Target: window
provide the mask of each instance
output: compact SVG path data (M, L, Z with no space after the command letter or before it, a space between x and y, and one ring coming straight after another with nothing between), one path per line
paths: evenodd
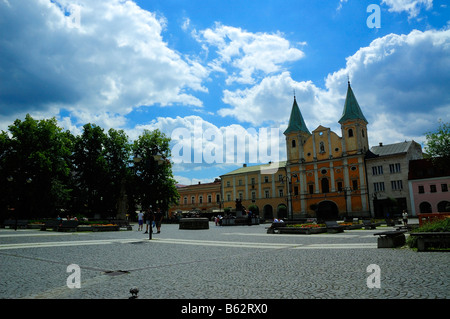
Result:
M338 181L340 182L337 182L337 188L339 192L342 191L343 186L341 185L343 185L342 182Z
M251 185L255 185L255 179L253 176L251 179Z
M446 184L441 184L441 191L444 192L448 192L448 185Z
M227 201L231 201L231 194L228 193L227 196Z
M283 189L279 189L279 197L283 197L284 196Z
M230 187L230 181L227 181L226 184L227 187Z
M383 166L381 165L377 166L373 166L372 168L372 171L373 175L382 175L383 173Z
M280 183L283 179L283 175L281 174L279 175L278 176L278 181L280 181Z
M244 185L242 183L242 180L238 180L238 185L240 186Z
M270 194L269 190L265 190L265 198L270 198Z
M329 191L329 182L327 178L323 178L321 181L322 191L322 193L328 193Z
M238 194L239 199L242 201L243 199L243 194L244 193L240 192Z
M314 192L314 185L313 184L309 184L308 186L309 192L309 194L313 194Z
M430 192L434 193L435 192L437 191L436 186L437 185L430 185Z
M269 182L269 180L268 176L265 176L264 178L264 182L267 183Z
M187 196L185 196L183 201L186 206L188 202Z
M424 194L424 186L418 186L418 192L422 194L423 192Z
M352 184L353 190L357 190L358 188L358 181L356 180L352 180Z
M219 203L220 201L220 194L216 194L216 202Z
M202 204L203 202L203 197L201 194L199 197L199 203Z
M374 186L374 191L377 192L385 191L385 187L384 182L377 182L373 184Z
M212 196L210 195L208 195L207 199L209 204L210 203L212 202Z
M391 181L391 186L392 190L401 190L403 189L402 180L398 180L396 181Z
M296 147L296 141L294 140L293 139L291 144L293 149L294 148Z
M195 198L193 195L191 198L191 204L194 204L195 202Z
M294 186L294 195L298 195L299 194L299 190L298 186Z
M254 200L256 200L256 192L254 191L252 191L251 195L251 199Z
M389 165L390 171L390 173L399 173L401 171L400 168L400 163L394 163L396 164L391 164Z
M350 129L348 131L348 137L353 137L353 131L354 130Z

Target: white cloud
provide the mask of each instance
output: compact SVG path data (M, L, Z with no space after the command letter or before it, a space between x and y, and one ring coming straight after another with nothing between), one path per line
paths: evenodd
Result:
M150 12L143 10L131 1L93 1L81 0L77 1L80 16L79 27L67 22L72 18L68 17L69 3L61 0L53 2L43 0L35 1L18 0L9 3L0 1L0 27L1 31L0 47L3 55L0 61L0 102L0 114L6 116L23 112L44 112L55 106L82 114L87 113L99 117L106 115L105 121L118 120L136 107L143 105L158 105L165 106L175 104L199 107L203 106L202 102L192 94L195 92L208 92L201 82L209 75L205 67L188 60L168 47L161 34L166 21Z
M431 9L433 5L433 0L382 0L382 4L385 4L390 7L388 10L390 12L407 12L409 17L409 18L413 18L417 16L422 8L423 6L427 10Z
M292 104L292 91L295 89L299 106L308 128L312 131L320 124L339 132L340 128L337 122L342 114L349 75L357 99L369 123L370 142L376 144L381 141L387 143L409 138L417 140L423 138L423 133L434 128L439 118L450 121L450 92L447 87L450 82L450 29L445 30L431 30L423 32L415 30L405 35L390 34L375 40L368 46L360 49L347 59L346 67L326 76L325 89L317 87L313 82L298 82L292 79L290 74L286 72L264 78L260 83L248 89L231 91L225 90L223 101L231 106L218 111L221 116L231 116L242 122L246 122L256 125L263 123L287 124Z
M282 71L285 63L293 62L300 59L305 55L302 51L294 47L279 33L272 34L264 33L253 33L234 27L216 24L214 28L210 28L194 33L197 40L207 47L212 47L216 48L218 57L210 63L210 67L215 70L225 71L229 66L233 71L228 76L226 83L254 84L260 74L267 75Z

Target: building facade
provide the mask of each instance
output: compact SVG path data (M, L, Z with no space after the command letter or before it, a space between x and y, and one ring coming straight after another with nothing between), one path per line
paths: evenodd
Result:
M450 186L450 170L447 165L445 168L434 162L430 159L421 159L419 160L411 160L409 163L409 182L410 202L412 215L416 216L421 213L425 214L430 213L450 213L450 194L449 190Z
M347 217L359 217L370 216L365 163L365 156L369 149L367 129L367 121L363 114L349 83L348 84L347 94L342 115L338 122L341 126L341 137L327 127L319 126L310 133L303 119L295 98L292 109L288 127L285 132L287 152L286 178L289 182L292 199L292 206L291 211L292 217L301 216L312 216L323 220Z
M285 131L287 160L283 162L252 166L246 166L221 176L222 182L222 194L224 201L224 207L234 207L235 199L241 199L244 206L255 205L259 208L260 216L265 219L282 218L316 217L323 220L330 220L345 217L359 217L370 216L370 207L367 183L367 175L365 167L365 157L369 150L367 130L368 123L363 114L349 83L343 113L338 122L341 126L340 136L327 127L319 126L311 132L307 128L295 97L292 107L288 126Z
M221 179L215 179L215 181L210 183L201 183L185 186L178 186L177 189L180 196L178 204L170 207L169 216L173 216L174 213L182 213L195 212L212 214L216 213L218 214L222 208L221 187Z
M259 215L261 219L286 218L287 206L286 185L283 183L285 179L285 162L278 163L272 163L261 165L248 166L245 164L240 168L226 174L220 176L222 181L222 194L224 201L224 207L227 208L235 209L236 198L240 200L242 205L247 209L252 205L257 206Z
M370 148L371 154L366 155L366 162L370 200L370 208L374 218L385 218L388 214L392 217L396 215L400 216L402 211L405 210L411 215L412 209L408 184L409 164L410 160L422 159L423 157L421 145L414 141L403 142L385 145L381 143L377 146Z

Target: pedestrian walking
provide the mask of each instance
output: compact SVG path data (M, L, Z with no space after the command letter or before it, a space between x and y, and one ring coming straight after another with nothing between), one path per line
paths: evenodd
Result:
M146 229L145 233L152 232L152 224L154 220L154 215L151 209L151 207L149 207L144 214L144 220L146 225Z
M408 220L408 215L406 210L403 210L402 217L404 226L407 226Z
M143 229L143 217L144 215L142 211L139 211L138 214L138 231L142 231Z
M155 218L154 218L157 230L156 234L157 233L158 234L160 233L161 225L162 220L164 216L159 207L157 207L156 210L155 214Z

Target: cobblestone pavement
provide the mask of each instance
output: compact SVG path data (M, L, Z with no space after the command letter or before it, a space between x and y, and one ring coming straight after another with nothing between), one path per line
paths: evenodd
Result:
M417 252L408 248L378 249L376 232L385 231L388 227L380 227L376 230L350 230L337 234L291 235L266 234L266 225L217 227L212 222L208 230L179 230L176 224L162 224L161 234L153 234L153 239L149 240L148 235L136 230L136 225L132 231L59 233L51 231L0 229L0 299L15 299L128 299L130 287L139 287L139 299L297 299L314 299L318 298L337 299L446 299L450 297L450 254L439 252ZM73 263L80 267L80 288L68 288L67 279L75 273L67 269ZM368 278L375 274L366 267L374 264L379 267L380 288L368 288Z

